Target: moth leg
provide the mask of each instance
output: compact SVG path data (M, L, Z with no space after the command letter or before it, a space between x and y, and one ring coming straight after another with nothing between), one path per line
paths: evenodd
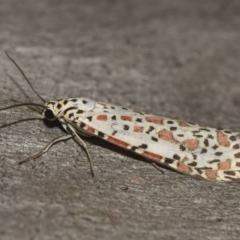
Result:
M154 168L155 167L160 173L164 174L164 172L156 163L152 162L150 162Z
M22 164L29 161L33 160L39 157L43 154L47 152L54 144L64 140L66 140L74 137L73 135L69 134L68 135L64 135L56 138L51 141L48 145L37 154L28 158L25 159L19 162L18 164Z
M76 140L78 144L82 147L86 154L89 162L90 166L91 175L94 177L93 167L91 157L89 153L88 149L85 142L81 139L73 127L69 124L68 125L68 129L69 129L71 133L74 138L74 140Z
M68 122L74 129L76 132L77 133L81 135L82 136L87 137L91 137L94 135L87 132L82 129L81 129L75 124L71 122Z

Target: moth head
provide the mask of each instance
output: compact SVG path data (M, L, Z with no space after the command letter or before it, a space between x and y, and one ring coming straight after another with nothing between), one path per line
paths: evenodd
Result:
M54 109L56 102L53 101L45 103L46 109L43 110L43 113L42 113L45 118L50 121L54 121L58 118L57 117L55 113Z

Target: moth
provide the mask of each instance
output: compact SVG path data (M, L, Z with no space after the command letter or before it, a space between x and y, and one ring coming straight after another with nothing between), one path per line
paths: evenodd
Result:
M106 103L98 102L87 98L81 97L49 101L45 101L32 86L24 73L14 60L5 52L8 57L20 71L33 91L44 104L19 102L16 104L0 109L0 111L6 110L15 107L26 106L42 115L49 121L59 121L65 130L65 134L52 140L44 149L37 154L26 159L20 162L20 164L37 158L46 152L55 144L61 141L73 138L84 149L90 164L91 175L94 176L91 158L87 146L80 136L96 137L100 138L110 143L141 155L154 164L163 165L181 173L213 181L234 181L240 179L240 142L239 133L228 130L207 127L191 123L153 115L127 108Z

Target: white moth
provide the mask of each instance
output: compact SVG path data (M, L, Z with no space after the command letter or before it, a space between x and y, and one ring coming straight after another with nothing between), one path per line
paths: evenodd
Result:
M240 179L240 139L238 133L228 130L205 127L195 124L152 115L126 108L110 104L98 102L87 98L75 98L63 99L55 101L46 101L36 92L23 72L13 59L6 53L9 58L18 68L32 89L44 104L30 103L24 103L20 102L14 105L0 109L0 111L15 107L26 106L41 114L50 121L59 121L67 133L52 140L41 152L22 161L20 163L26 162L37 158L50 149L55 143L72 138L74 138L77 142L85 151L90 164L91 173L94 175L90 155L85 143L80 136L95 136L103 139L120 147L127 149L143 156L151 162L155 164L162 164L182 173L214 181L232 181Z

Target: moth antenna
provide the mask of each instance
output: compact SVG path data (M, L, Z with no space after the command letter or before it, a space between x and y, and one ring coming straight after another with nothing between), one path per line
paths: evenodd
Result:
M27 107L32 110L39 113L40 115L42 112L39 108L34 106L30 106L28 105ZM13 98L11 98L11 101L13 101L17 103L15 104L20 103L18 104L23 103L21 104L25 103L19 100L17 100Z
M47 102L39 95L41 94L37 94L39 93L34 89L29 80L26 76L23 71L19 66L10 56L7 52L6 50L4 51L6 55L13 63L18 69L21 73L22 75L25 79L33 91L43 103Z
M35 103L20 103L16 104L2 108L1 107L0 111L6 110L8 109L17 107L22 106L35 106L40 107L44 109L48 108L47 107L43 105ZM41 114L41 113L40 109L37 109L31 108L32 110L37 112Z

